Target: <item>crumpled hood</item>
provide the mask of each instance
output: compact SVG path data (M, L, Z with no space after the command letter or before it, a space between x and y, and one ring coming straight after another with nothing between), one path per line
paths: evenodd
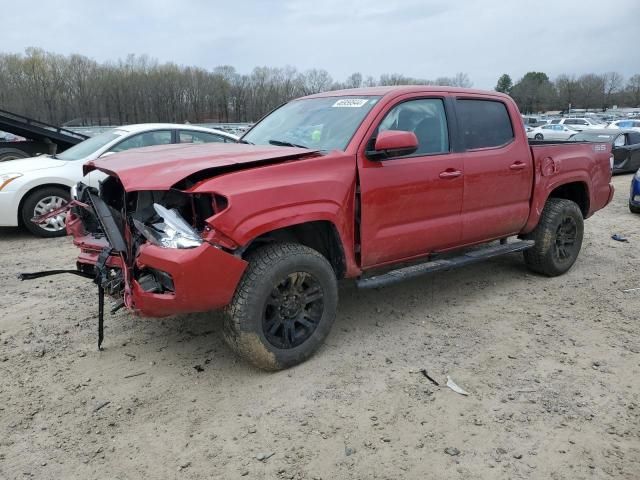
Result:
M60 167L66 164L66 161L55 159L47 155L43 155L36 157L19 159L0 162L0 174L9 173L19 173L23 174L38 170Z
M84 164L84 175L96 169L118 178L126 191L159 190L168 190L177 183L192 175L208 170L236 165L257 164L278 160L282 161L295 159L316 154L318 151L300 148L227 143L211 143L207 144L179 144L155 146L132 150L108 156ZM210 174L215 176L215 170Z

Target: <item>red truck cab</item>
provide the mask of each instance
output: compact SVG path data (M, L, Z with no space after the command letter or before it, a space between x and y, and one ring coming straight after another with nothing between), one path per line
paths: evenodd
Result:
M527 266L544 275L561 275L575 263L582 242L583 220L608 204L612 197L610 152L607 144L529 142L513 99L500 93L447 87L401 86L334 91L293 100L265 117L243 136L241 143L152 147L113 155L85 165L86 173L96 168L110 175L97 192L81 184L66 225L80 250L77 269L100 278L101 286L132 310L144 315L158 316L226 308L225 337L232 348L257 366L268 369L285 368L305 360L321 345L333 322L337 304L337 279L354 278L361 287L378 287L402 279L459 266L500 254L523 250Z

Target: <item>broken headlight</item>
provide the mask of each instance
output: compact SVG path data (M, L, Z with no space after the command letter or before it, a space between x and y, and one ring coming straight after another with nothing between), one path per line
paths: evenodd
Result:
M158 246L168 248L194 248L201 245L203 241L196 231L186 222L176 209L170 210L154 202L153 207L159 217L163 218L163 222L155 223L151 225L147 225L134 218L133 222L138 231L151 243Z

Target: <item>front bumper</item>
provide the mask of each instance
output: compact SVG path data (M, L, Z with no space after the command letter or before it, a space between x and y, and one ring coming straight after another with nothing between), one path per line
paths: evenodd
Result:
M18 226L18 214L19 194L15 191L0 191L0 227L13 227Z
M146 243L140 246L132 265L127 270L132 277L128 279L130 285L129 302L125 302L134 311L142 316L161 317L177 314L208 311L221 308L229 304L248 262L206 242L198 247L189 249L163 248ZM68 232L74 234L74 244L81 250L77 260L77 269L86 272L91 272L97 263L100 252L109 245L106 239L84 234L79 224L79 219L71 215L67 223ZM169 274L173 282L173 291L158 293L147 291L135 276L139 273L151 269ZM106 267L123 270L121 257L112 255L107 258Z
M230 303L247 264L244 260L204 242L200 247L189 249L169 249L147 244L141 246L135 262L137 269L150 268L168 273L173 280L175 291L171 293L152 293L144 291L136 279L132 279L132 297L134 309L144 315L158 317L181 313L209 311L223 307Z

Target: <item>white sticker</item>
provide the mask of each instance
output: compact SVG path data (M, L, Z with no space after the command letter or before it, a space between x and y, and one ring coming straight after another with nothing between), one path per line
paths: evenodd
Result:
M332 106L333 107L359 108L365 105L368 101L368 99L358 99L347 98L341 99L336 101Z

